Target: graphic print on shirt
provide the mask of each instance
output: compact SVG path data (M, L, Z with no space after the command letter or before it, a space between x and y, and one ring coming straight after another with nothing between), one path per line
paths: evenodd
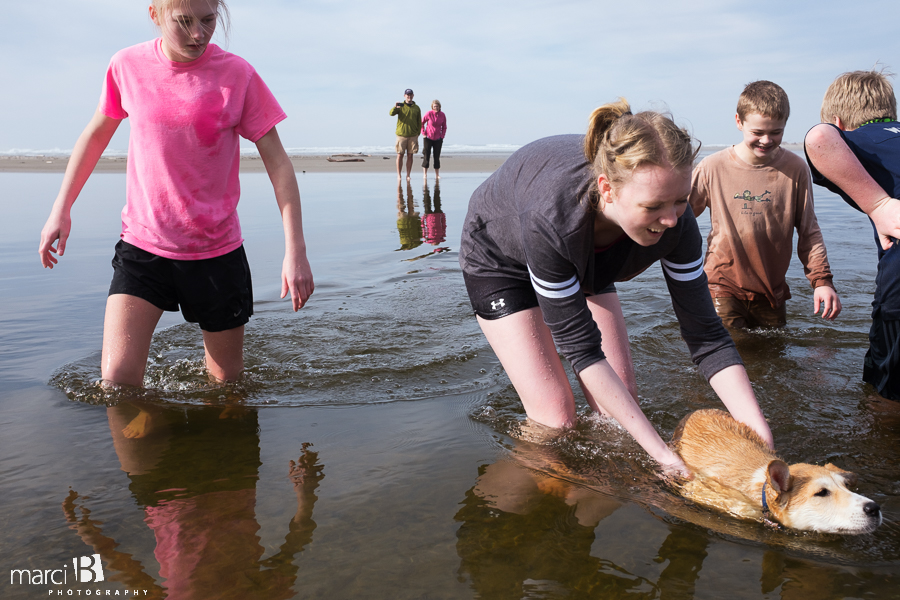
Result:
M743 206L741 208L741 214L762 214L760 203L770 203L772 199L768 196L772 193L768 190L759 195L753 195L750 190L745 190L741 193L734 193L733 198L743 202Z

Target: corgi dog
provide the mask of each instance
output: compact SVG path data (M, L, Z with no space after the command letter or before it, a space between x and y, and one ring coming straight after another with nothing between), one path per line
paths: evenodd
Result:
M728 413L720 410L699 410L685 417L678 426L673 436L673 447L695 476L682 487L683 495L701 504L722 510L738 517L773 522L792 529L841 534L862 534L871 532L881 525L883 517L878 504L847 489L855 484L856 476L831 464L820 466L802 463L789 466L777 457L751 428L734 420Z

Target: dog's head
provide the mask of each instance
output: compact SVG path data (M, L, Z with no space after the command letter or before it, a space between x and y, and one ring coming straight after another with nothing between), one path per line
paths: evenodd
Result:
M855 485L857 476L828 463L824 467L807 464L788 465L781 460L773 460L768 464L766 476L768 506L775 520L789 528L839 534L860 534L872 532L883 522L879 505L869 499L850 491L847 486Z

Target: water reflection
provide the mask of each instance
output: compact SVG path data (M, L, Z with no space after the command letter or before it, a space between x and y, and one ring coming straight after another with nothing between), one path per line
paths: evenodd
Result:
M400 239L400 246L399 250L407 250L415 248L422 244L422 223L420 214L416 211L415 200L411 183L406 183L406 197L404 197L402 184L398 183L397 192L397 227Z
M607 557L616 555L615 549L628 542L613 534L610 540L597 526L628 504L612 496L598 492L576 480L549 474L565 472L564 457L552 447L516 440L512 460L504 459L481 467L475 485L469 490L455 519L461 523L457 533L457 551L460 558L459 573L467 578L479 598L569 597L690 598L709 543L709 536L702 532L673 526L657 550L654 562L666 565L655 580L634 572ZM609 550L597 552L598 545Z
M423 188L423 200L424 216L419 213L412 185L407 183L405 193L402 184L398 182L397 195L397 228L400 240L400 250L409 250L421 246L424 242L435 247L430 253L405 260L411 261L451 250L446 247L439 246L446 241L447 231L446 216L441 207L440 187L438 183L434 184L433 195L429 184L425 182Z
M441 208L440 187L437 181L434 185L433 203L431 193L427 182L425 182L423 189L423 204L425 213L423 222L425 242L433 246L437 246L446 240L446 217Z
M317 453L302 443L299 459L288 461L288 476L293 483L296 499L296 513L285 526L284 540L276 553L264 559L255 512L257 475L261 464L257 411L240 406L172 408L146 403L123 402L106 410L116 455L130 482L129 488L156 540L154 554L159 564L159 579L147 571L152 567L117 549L119 543L102 532L101 523L91 518L90 500L71 490L63 505L66 519L87 545L100 554L111 572L106 578L123 583L131 589L148 590L148 597L192 598L292 598L298 569L293 558L311 542L316 523L311 517L317 497L315 492L324 475Z

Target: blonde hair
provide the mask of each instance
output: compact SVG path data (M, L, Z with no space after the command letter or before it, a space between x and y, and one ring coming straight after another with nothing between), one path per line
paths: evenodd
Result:
M438 100L436 99L431 102L432 106L435 104L437 104L439 109L442 108L441 102Z
M216 4L217 20L220 26L219 29L227 42L230 33L231 25L230 12L225 0L209 0L211 4ZM176 7L182 7L187 3L186 0L151 0L152 5L160 15L165 16L167 12Z
M774 120L787 121L790 114L790 107L788 97L783 88L773 82L765 80L759 80L746 85L739 98L736 111L741 121L745 121L747 116L754 113Z
M593 167L594 180L592 191L596 192L596 181L600 174L605 174L613 187L617 188L627 182L638 167L648 164L664 167L670 167L675 170L691 166L700 149L699 143L683 128L678 127L672 120L670 115L648 110L633 115L629 105L623 97L614 102L606 104L594 110L589 120L589 126L584 142L584 154Z
M820 115L823 122L832 123L835 117L839 118L845 128L849 130L856 129L869 120L883 118L897 119L896 99L892 86L888 80L892 73L874 69L870 71L856 71L843 73L834 80L827 90L823 100Z

